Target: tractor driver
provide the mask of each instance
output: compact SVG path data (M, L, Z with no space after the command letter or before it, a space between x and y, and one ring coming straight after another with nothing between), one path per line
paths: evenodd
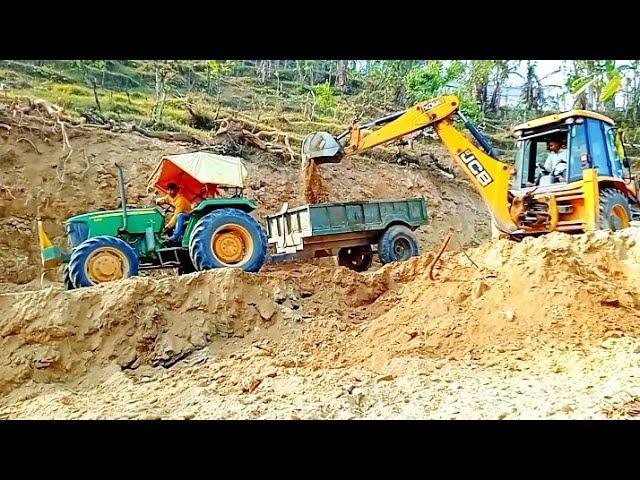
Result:
M185 229L186 224L190 217L191 208L191 204L179 191L179 187L174 183L169 183L167 186L167 190L168 194L155 200L155 204L168 204L175 208L172 216L165 226L165 233L172 229L173 229L173 233L168 239L169 242L175 243L179 241Z

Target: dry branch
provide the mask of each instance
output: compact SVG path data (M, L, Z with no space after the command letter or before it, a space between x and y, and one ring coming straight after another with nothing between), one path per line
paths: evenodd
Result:
M33 148L36 153L41 154L41 153L38 149L33 142L25 137L21 137L15 142L18 143L22 141L29 143Z

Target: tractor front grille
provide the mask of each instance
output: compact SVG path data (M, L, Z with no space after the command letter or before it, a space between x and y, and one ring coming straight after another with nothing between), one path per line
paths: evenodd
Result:
M88 227L86 223L82 222L69 222L66 227L67 231L67 234L70 246L73 248L77 247L81 243L88 239Z

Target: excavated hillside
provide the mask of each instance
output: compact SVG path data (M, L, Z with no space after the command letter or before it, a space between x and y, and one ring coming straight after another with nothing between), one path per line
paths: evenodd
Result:
M54 243L66 246L63 222L71 216L88 211L120 207L115 161L120 161L126 170L129 205L152 205L154 191L147 188L147 179L163 154L195 150L193 145L148 138L137 133L117 133L99 129L68 129L67 136L73 150L70 156L63 148L61 132L42 129L24 128L14 125L11 131L0 129L0 282L24 284L40 277L39 250L35 228L35 218L40 214ZM424 251L436 248L449 228L456 232L457 242L476 245L489 237L488 213L479 196L464 178L450 179L428 159L432 157L452 167L448 154L440 145L432 145L424 153L426 167L404 166L367 159L349 159L338 165L324 165L321 170L330 200L388 199L422 196L426 198L432 223L417 231ZM247 147L242 152L249 174L247 195L258 202L257 218L263 219L265 214L277 212L285 201L291 206L304 204L298 166L268 153Z

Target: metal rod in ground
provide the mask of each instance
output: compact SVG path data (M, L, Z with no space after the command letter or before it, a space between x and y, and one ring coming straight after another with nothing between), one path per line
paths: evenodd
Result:
M435 278L433 274L434 273L434 269L440 258L444 252L448 245L451 239L452 235L453 234L448 234L442 245L439 250L434 259L429 266L429 277L431 280L435 280Z

